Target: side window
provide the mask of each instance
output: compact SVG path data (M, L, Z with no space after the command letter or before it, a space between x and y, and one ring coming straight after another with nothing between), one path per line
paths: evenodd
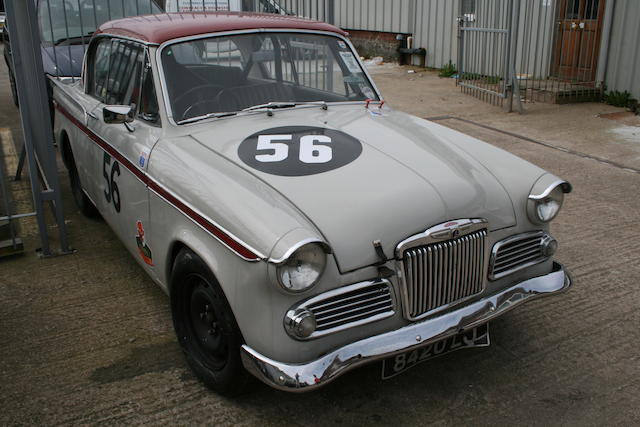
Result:
M92 64L89 70L89 94L106 104L138 106L140 96L142 67L144 58L144 51L141 46L132 42L115 40L108 38L103 38L96 47L92 57Z
M153 124L160 125L159 116L159 108L154 83L152 70L149 61L148 57L145 56L145 61L142 73L142 87L140 101L139 113L138 115L141 119Z
M105 101L106 104L121 105L131 105L135 107L139 102L141 83L141 75L144 56L144 51L139 45L132 42L124 41L114 40L112 49Z
M111 39L105 38L99 42L92 57L93 59L89 74L90 79L90 83L89 93L96 98L104 102L106 94L106 83L108 78L110 53L112 44Z

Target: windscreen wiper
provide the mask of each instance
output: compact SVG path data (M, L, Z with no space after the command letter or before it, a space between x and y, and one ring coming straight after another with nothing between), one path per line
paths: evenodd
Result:
M191 123L211 118L219 118L237 115L237 112L220 112L216 113L210 113L203 115L190 118L182 120L177 122L177 125Z
M301 105L316 105L320 106L324 109L327 110L327 105L325 101L319 101L315 102L271 102L264 104L257 105L243 109L242 111L245 112L265 109L266 110L286 108L292 108Z

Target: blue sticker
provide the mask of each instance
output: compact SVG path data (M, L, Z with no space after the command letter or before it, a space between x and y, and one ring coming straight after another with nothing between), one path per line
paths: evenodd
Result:
M140 168L143 169L145 168L149 156L150 150L146 148L143 148L141 152L138 161Z

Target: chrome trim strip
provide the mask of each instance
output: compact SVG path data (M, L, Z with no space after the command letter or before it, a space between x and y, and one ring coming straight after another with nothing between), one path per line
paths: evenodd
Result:
M304 246L311 243L318 243L322 247L326 254L331 254L332 251L328 243L321 239L315 238L308 238L300 241L290 247L281 258L278 259L270 258L266 261L272 264L278 265L282 264L287 261L292 254L299 249Z
M564 193L566 194L571 193L572 189L572 185L568 182L560 179L555 181L549 186L539 195L531 195L527 198L530 200L540 200L546 198L556 187L561 186Z
M385 102L383 97L357 52L355 48L349 39L339 33L327 31L308 30L300 29L275 28L273 29L261 29L239 30L201 34L197 35L173 39L163 43L156 49L156 65L159 73L161 89L167 117L168 121L174 126L178 126L173 117L173 113L170 104L161 55L162 51L170 45L182 42L214 37L222 37L230 35L236 35L260 33L294 33L311 34L331 36L339 38L347 44L352 52L366 77L379 98L379 103ZM327 102L326 105L335 105L350 104L354 101L348 101L344 102ZM255 112L246 112L250 114ZM364 103L364 100L359 103Z
M488 279L492 281L496 280L528 267L541 263L549 259L549 257L543 256L531 261L519 265L509 270L496 274L493 273L498 252L505 245L518 241L536 237L543 239L548 236L551 237L549 234L543 231L534 231L511 236L496 243L493 247L490 255Z
M57 103L56 109L83 132L103 150L112 156L124 167L137 177L148 189L168 203L219 241L230 250L245 261L254 262L266 260L266 256L253 248L207 216L202 213L173 192L169 190L157 180L145 171L141 169L125 156L114 146L83 124L61 105ZM220 232L223 236L217 235L202 224L199 219L205 222L207 226L212 226L215 232ZM227 238L235 244L240 248L234 248L222 239ZM248 252L250 257L243 255L243 251ZM194 218L194 214L200 218ZM172 197L174 201L170 200Z
M152 177L148 175L150 181L154 183L154 185L174 198L213 225L237 243L259 257L255 259L246 257L241 254L235 249L231 247L220 238L200 224L173 203L168 200L153 187L149 185L149 190L180 212L201 228L242 259L249 262L255 262L263 260L266 260L267 257L260 252L237 237L208 216L204 214L192 205L186 202L180 197L173 192L169 190Z
M447 221L441 224L432 227L423 232L412 236L402 241L396 246L395 255L397 260L402 260L404 251L411 248L419 246L424 246L445 240L449 240L456 237L472 233L484 228L488 228L488 221L480 218L475 218L471 219L460 219ZM454 235L457 231L459 235Z
M549 274L527 280L466 306L438 317L355 342L336 349L317 359L304 363L284 363L273 360L259 353L247 345L242 345L241 356L244 367L255 376L270 386L284 391L301 392L311 391L323 386L356 367L441 340L485 323L530 300L563 292L571 287L572 279L562 265L554 262L554 268Z
M396 303L392 286L388 280L384 279L365 281L342 287L317 295L294 305L288 311L294 311L304 309L308 310L315 314L310 307L323 301L355 291L369 287L382 285L386 285L389 293L389 297L391 301L391 310L386 312L375 315L368 318L356 321L329 329L321 331L316 331L306 338L302 338L291 335L293 339L304 341L314 339L358 326L370 323L390 317L395 314ZM283 321L286 330L288 331L286 324L286 314Z

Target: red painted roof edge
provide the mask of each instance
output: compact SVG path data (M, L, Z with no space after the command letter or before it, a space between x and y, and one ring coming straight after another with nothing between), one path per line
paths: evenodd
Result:
M147 43L160 44L170 40L195 35L232 31L270 29L293 29L332 32L345 36L349 34L338 27L322 22L296 17L261 13L227 12L205 13L200 12L196 13L175 13L130 17L107 22L100 26L94 34L107 34L131 38Z

